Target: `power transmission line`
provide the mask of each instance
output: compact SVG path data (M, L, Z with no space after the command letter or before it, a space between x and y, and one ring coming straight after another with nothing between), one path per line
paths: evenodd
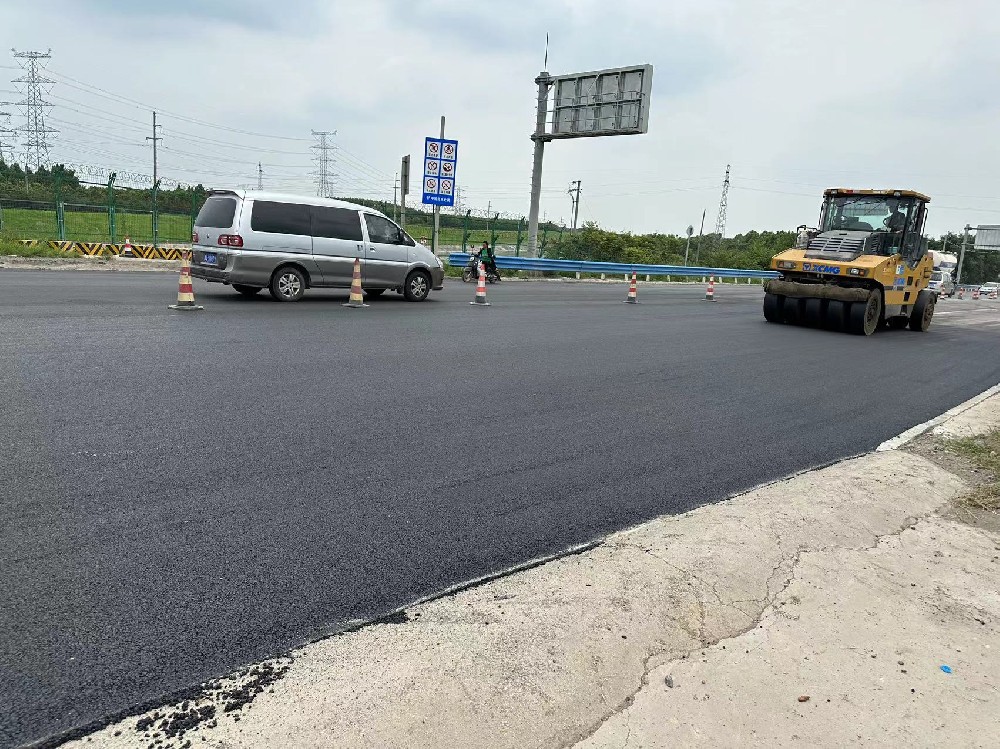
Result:
M581 180L576 180L571 182L567 193L570 195L572 204L572 228L575 232L577 228L579 208L581 187L582 183Z
M726 228L728 201L728 195L730 184L730 165L727 164L725 178L723 186L719 209L718 211L715 232L717 236L717 241L720 247L724 237Z
M50 51L44 53L32 51L19 52L12 50L14 58L18 60L25 74L13 81L20 89L24 97L18 104L24 109L25 125L18 129L26 135L22 144L25 148L25 167L36 170L49 165L49 146L48 135L58 132L45 124L46 108L53 107L44 97L54 82L43 75L46 60L51 59Z
M325 198L332 197L332 189L334 174L330 173L331 165L330 152L335 148L328 139L336 135L336 131L317 131L313 130L312 135L319 140L310 148L317 149L316 157L318 169L316 173L317 196Z

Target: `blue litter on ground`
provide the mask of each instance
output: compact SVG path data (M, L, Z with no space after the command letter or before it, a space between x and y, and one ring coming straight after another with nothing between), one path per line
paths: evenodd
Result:
M941 665L940 667L941 671L945 673L946 674L950 674L952 673L952 669L950 666L946 665Z

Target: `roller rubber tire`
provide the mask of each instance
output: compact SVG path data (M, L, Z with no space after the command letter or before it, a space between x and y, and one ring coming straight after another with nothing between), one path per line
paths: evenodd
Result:
M766 320L772 323L779 323L783 322L782 315L782 309L785 298L780 295L769 293L764 294L763 309L763 313Z
M911 330L919 332L925 332L929 329L934 312L935 306L935 299L934 295L926 290L922 290L919 294L909 319L909 326Z
M848 315L848 326L849 332L859 335L870 336L876 331L881 323L881 316L882 308L881 295L876 291L872 291L865 302L855 302L851 303Z

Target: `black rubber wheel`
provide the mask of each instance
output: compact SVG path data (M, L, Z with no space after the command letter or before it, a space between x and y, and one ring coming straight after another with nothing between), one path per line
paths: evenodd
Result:
M782 323L782 309L784 300L783 296L778 295L768 292L764 294L763 311L764 316L767 321L773 323Z
M813 327L818 327L822 325L825 316L826 300L817 298L808 298L804 300L803 309L803 318L804 324Z
M295 302L303 297L306 286L305 276L298 268L291 266L284 266L275 271L272 277L269 289L272 296L275 300L283 302Z
M406 300L412 302L421 302L425 300L429 294L432 284L430 275L422 270L415 270L410 273L405 280L403 289Z
M865 302L855 302L851 303L848 315L848 331L854 334L869 336L877 330L881 322L882 305L881 294L873 290Z
M240 294L244 296L252 297L259 293L263 289L260 287L250 286L238 284L233 284L232 288Z
M922 290L919 294L916 302L909 318L908 324L911 330L919 332L925 332L929 329L934 312L935 306L935 298L933 294L926 290Z
M782 309L782 315L785 322L789 324L796 325L801 324L802 320L802 299L793 297L786 297Z
M377 289L363 289L364 293L367 298L376 298L382 295L387 289L379 288Z
M826 308L824 320L824 327L830 330L839 332L844 330L847 318L848 304L840 300L829 300Z
M475 279L475 275L472 268L467 267L463 269L462 276L462 281L466 283L471 282Z
M910 319L904 316L899 318L898 316L890 318L886 321L886 327L890 330L901 330L906 328Z

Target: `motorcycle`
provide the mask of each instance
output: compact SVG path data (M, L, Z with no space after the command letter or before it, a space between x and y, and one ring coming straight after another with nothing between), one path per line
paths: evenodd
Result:
M478 266L481 261L481 257L480 253L471 253L467 266L463 269L462 278L463 282L472 282L478 280ZM502 280L499 274L490 269L486 268L486 279L488 283L493 284Z

